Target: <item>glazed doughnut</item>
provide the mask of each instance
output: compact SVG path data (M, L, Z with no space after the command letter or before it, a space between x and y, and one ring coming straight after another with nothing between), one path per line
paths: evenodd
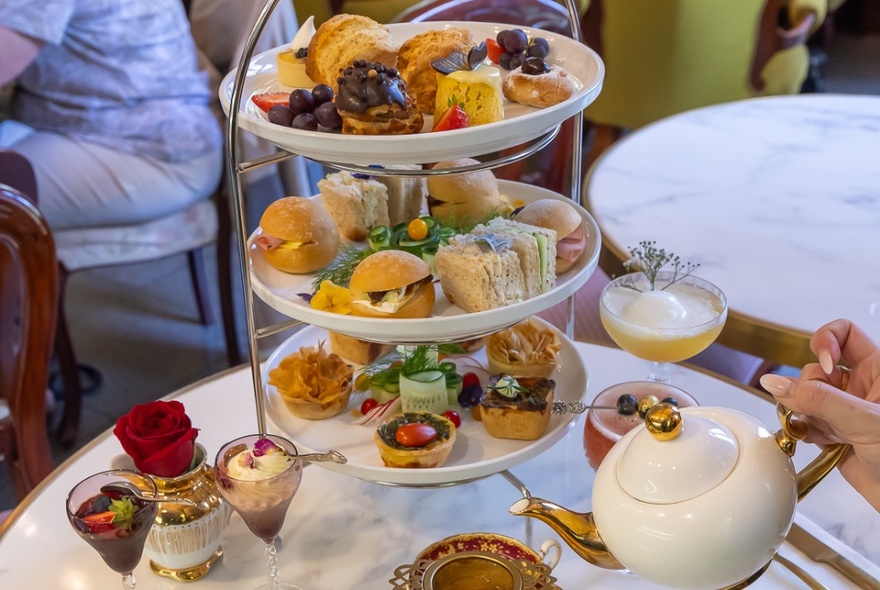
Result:
M543 59L531 57L523 65L511 71L503 82L502 88L504 96L509 100L526 105L538 107L548 107L562 102L568 99L575 91L574 83L563 69L555 65L549 66Z
M342 133L361 135L411 134L421 131L424 123L423 116L408 93L404 82L395 68L388 68L380 63L357 60L343 71L343 75L338 78L338 91L336 101L337 110L342 118Z

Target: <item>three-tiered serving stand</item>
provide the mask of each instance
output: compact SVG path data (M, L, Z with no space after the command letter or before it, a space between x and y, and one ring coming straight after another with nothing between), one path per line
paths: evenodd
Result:
M376 176L428 177L495 168L525 159L544 148L556 137L564 120L573 119L570 199L579 206L581 197L583 110L600 93L605 69L597 54L577 41L581 37L578 14L574 0L565 0L571 25L572 39L524 26L526 32L557 39L555 43L568 47L567 51L558 50L567 71L578 69L580 86L571 99L548 109L526 109L523 116L495 124L499 132L473 128L451 132L392 137L344 136L301 132L273 125L248 108L250 95L245 95L246 86L263 84L274 76L274 50L253 58L254 47L279 0L268 0L249 36L237 69L225 78L219 92L228 117L226 130L227 164L238 237L240 267L245 296L246 323L259 433L267 432L268 397L259 354L259 340L310 322L366 340L397 344L418 344L459 341L480 337L505 328L567 299L566 335L570 338L573 332L574 294L587 280L598 264L600 237L597 223L583 210L590 245L569 277L550 292L512 307L482 312L463 321L448 317L402 320L362 318L324 320L307 306L289 302L289 291L277 290L255 276L244 210L241 176L246 172L300 155L333 168ZM477 471L469 470L444 478L406 477L422 470L396 470L393 479L379 475L357 476L375 483L413 487L434 487L456 485L498 473L528 498L530 490L508 470L509 464L528 459L561 439L574 422L572 415L539 446L520 454L512 461L499 461ZM369 165L419 164L499 152L516 147L516 151L478 164L441 170L376 168ZM277 145L281 151L252 161L239 162L238 130L249 131ZM291 320L260 328L255 322L253 293ZM495 31L512 26L477 23L454 23L494 37ZM412 34L443 23L418 23L392 27L423 27ZM573 394L578 401L585 395L587 377L583 374L581 389ZM526 519L526 543L531 544L531 519ZM345 466L327 464L331 469L345 471ZM540 198L546 196L546 189L534 189ZM287 432L295 442L297 433ZM435 333L443 323L440 338ZM383 152L382 145L393 147Z

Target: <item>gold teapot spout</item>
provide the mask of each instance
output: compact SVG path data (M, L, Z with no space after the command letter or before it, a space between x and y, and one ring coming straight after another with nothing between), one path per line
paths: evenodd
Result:
M512 505L509 510L513 515L534 517L548 524L572 549L579 556L590 563L602 568L614 570L624 569L623 565L610 553L599 535L592 513L579 513L571 511L554 503L536 497L527 497L519 500Z
M798 502L802 499L829 473L830 473L849 452L852 446L848 444L840 443L827 446L815 459L797 474L797 496ZM795 454L797 441L802 440L807 434L807 423L792 420L792 411L781 404L777 404L777 412L782 428L776 434L776 439L782 451L790 457Z

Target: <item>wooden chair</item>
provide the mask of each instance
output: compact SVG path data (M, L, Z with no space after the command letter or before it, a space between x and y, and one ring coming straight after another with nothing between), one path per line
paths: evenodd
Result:
M6 185L0 185L0 390L3 398L0 403L0 432L0 453L10 469L16 496L22 499L54 468L47 431L46 396L56 323L58 279L53 237L40 213L24 194Z

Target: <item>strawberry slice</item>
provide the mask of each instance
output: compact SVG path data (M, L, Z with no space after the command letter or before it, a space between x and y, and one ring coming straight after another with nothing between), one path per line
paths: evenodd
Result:
M441 131L458 129L467 127L469 123L469 118L467 114L462 108L460 104L455 103L440 116L436 121L433 127L432 131Z
M486 38L485 43L487 48L488 56L492 63L499 64L500 55L505 51L498 43L495 38Z
M255 94L251 96L251 99L258 108L267 113L273 106L280 105L289 106L290 92L270 92L268 93Z
M116 512L111 511L106 511L87 515L81 518L93 533L102 533L114 529L113 521L116 516Z

